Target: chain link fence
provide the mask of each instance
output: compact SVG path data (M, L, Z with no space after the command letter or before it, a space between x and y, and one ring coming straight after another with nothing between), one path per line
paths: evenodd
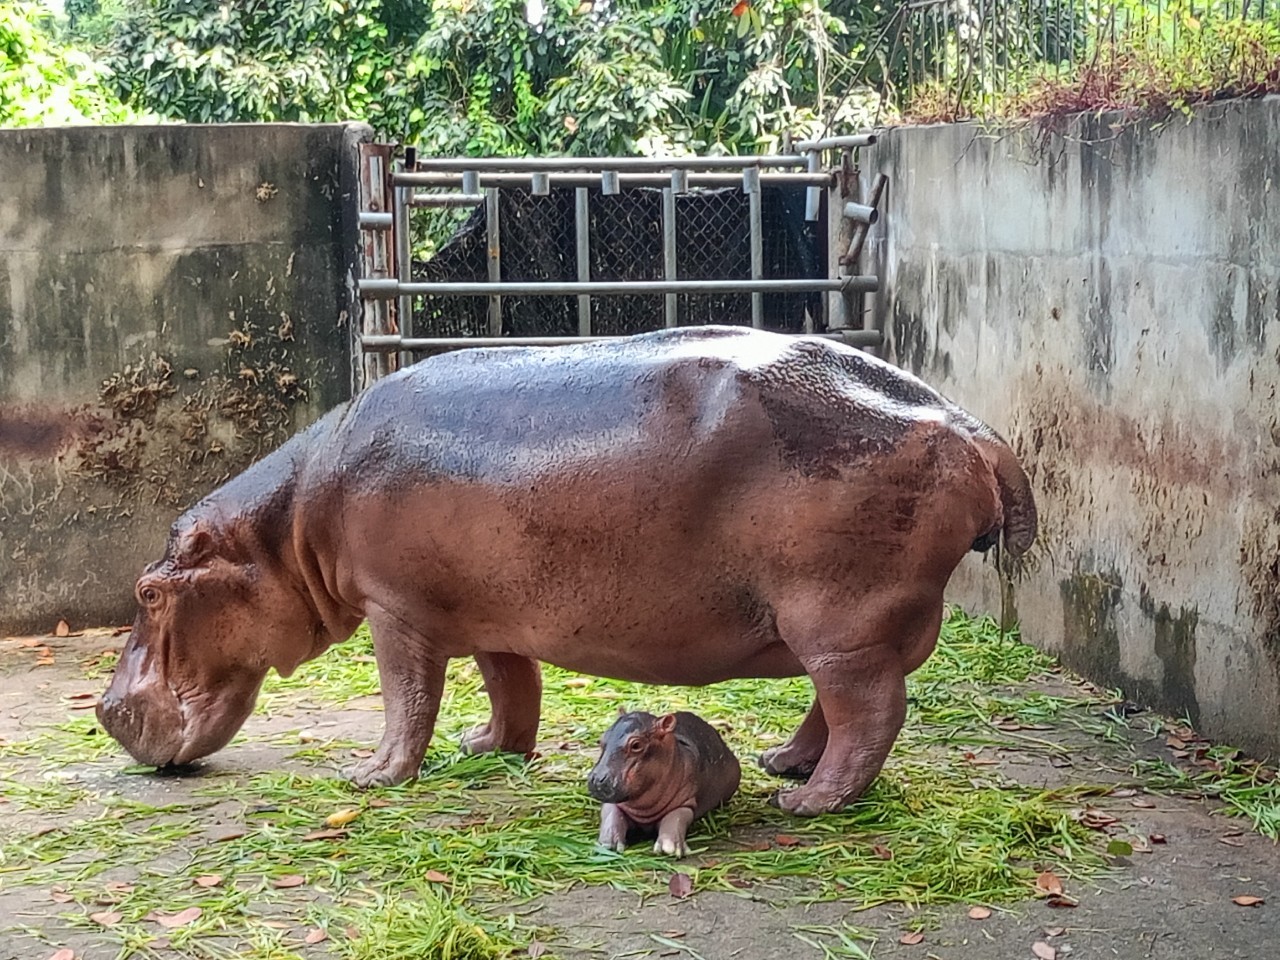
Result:
M541 197L521 188L499 189L500 278L504 281L575 281L577 273L574 188L558 188ZM606 196L597 187L589 191L589 262L591 281L664 280L662 189L636 187ZM680 280L748 280L751 276L749 199L740 188L692 189L676 196L676 272ZM805 188L789 186L765 186L761 196L764 279L804 279L826 277L825 237L805 217ZM485 281L489 278L485 212L481 204L430 259L413 261L413 281ZM577 296L506 296L502 297L502 336L575 336L579 331ZM488 297L427 295L415 298L412 327L415 337L491 335ZM658 329L664 325L664 296L660 294L591 296L592 334L623 335ZM678 325L717 323L751 325L751 294L681 294L677 298ZM821 293L768 293L764 295L765 327L792 332L821 328Z

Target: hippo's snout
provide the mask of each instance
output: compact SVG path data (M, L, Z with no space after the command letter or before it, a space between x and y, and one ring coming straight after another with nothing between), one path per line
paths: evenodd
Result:
M98 719L106 731L125 748L132 757L140 763L160 767L166 766L174 761L183 746L183 724L180 709L175 699L170 703L168 697L148 700L136 693L118 694L109 689L102 697L96 711Z
M627 799L627 795L618 779L608 771L597 767L591 771L587 779L588 792L595 799L603 803L616 803L623 802Z

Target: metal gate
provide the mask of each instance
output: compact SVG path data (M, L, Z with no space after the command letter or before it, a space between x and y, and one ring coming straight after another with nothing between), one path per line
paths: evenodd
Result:
M366 383L412 361L416 355L474 346L553 345L607 337L601 317L606 299L646 297L655 304L652 328L679 326L681 309L694 296L732 298L749 306L749 313L729 321L778 330L768 313L769 296L807 294L803 321L790 330L832 338L863 348L880 345L881 333L864 327L863 295L878 290L879 278L858 271L867 230L876 222L885 179L880 176L864 203L859 196L854 151L875 145L875 135L862 134L795 143L795 153L780 155L665 158L419 158L411 147L395 160L392 144L362 145L360 221L364 276L357 282L362 304L360 347ZM612 200L640 191L653 216L641 226L651 229L655 276L639 279L607 279L593 275L593 225ZM572 214L572 240L556 265L536 278L511 279L511 253L503 257L504 213L517 196L528 210L553 195L564 197L563 212ZM682 214L715 197L731 200L742 210L748 256L734 276L706 276L707 266L691 271L680 261ZM464 271L474 276L415 279L411 247L414 210L469 207L472 247L483 248L483 265ZM802 191L805 222L826 248L821 264L806 277L768 277L764 255L768 246L764 217L770 190ZM576 302L576 329L557 335L516 335L504 322L504 298L553 298ZM415 308L463 303L475 304L467 336L414 335ZM828 155L838 162L822 166Z

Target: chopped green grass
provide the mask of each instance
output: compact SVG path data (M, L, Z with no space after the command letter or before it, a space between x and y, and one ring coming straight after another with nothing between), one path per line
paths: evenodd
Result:
M120 796L120 753L86 716L0 749L17 762L92 771L99 789L62 781L49 787L76 793L62 808L76 811L49 833L0 833L0 888L62 885L78 917L106 898L124 916L107 932L124 955L148 954L161 935L191 956L294 957L306 926L326 929L336 952L348 958L435 956L465 959L503 956L532 937L525 920L499 919L500 907L588 883L664 897L673 864L642 843L622 854L596 848L599 807L584 790L597 739L621 706L654 710L690 709L716 724L744 763L742 789L726 808L695 824L690 838L696 854L678 867L693 876L696 889L793 902L837 900L864 907L882 903L1011 902L1032 895L1035 872L1049 865L1062 876L1087 876L1105 868L1101 842L1071 814L1093 787L1040 791L1009 779L974 756L996 746L1051 756L1063 749L1036 732L1047 724L1068 722L1095 736L1107 727L1082 698L1049 696L1020 686L1054 668L1052 661L986 621L951 614L944 624L938 651L909 681L910 716L886 768L864 797L840 814L800 821L768 805L780 783L755 765L755 756L788 736L810 705L813 689L806 679L737 681L699 689L649 687L574 675L548 666L544 672L543 757L457 756L458 736L489 713L478 670L469 659L452 663L435 741L417 782L394 788L358 792L336 774L352 759L352 741L281 732L264 738L290 751L294 768L241 775L212 771L183 787L184 802L155 808ZM341 705L379 691L367 630L287 678L269 677L258 710L275 715L306 702ZM871 948L846 929L820 938L830 956L853 957ZM175 931L160 930L147 914L201 908L201 918ZM341 808L360 811L340 835L306 839ZM26 784L34 804L52 811L59 800ZM222 883L207 889L192 883L201 874L218 874ZM290 923L288 934L263 923L266 916ZM304 879L298 888L272 885L294 874ZM124 876L132 889L112 892L107 883ZM380 733L379 717L370 713L369 741ZM425 955L424 944L438 942L449 950Z

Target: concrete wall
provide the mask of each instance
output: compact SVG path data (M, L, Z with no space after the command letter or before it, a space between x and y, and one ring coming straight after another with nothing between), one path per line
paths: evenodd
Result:
M877 307L890 338L889 355L1001 430L1024 460L1038 497L1042 521L1039 545L1006 600L1030 642L1059 654L1079 672L1149 705L1189 716L1202 730L1262 755L1280 751L1280 255L1280 98L1212 106L1162 126L1110 116L1074 119L1053 136L1036 129L984 131L968 125L890 131L864 162L864 177L881 170L892 177L885 217L872 250L888 283ZM998 611L1002 594L995 568L974 557L953 580L952 597L967 607Z
M0 633L52 629L59 617L77 625L126 622L133 617L132 583L143 565L161 553L168 526L183 508L350 393L348 272L356 240L352 223L355 143L368 134L364 127L280 125L181 126L0 130L0 506Z

